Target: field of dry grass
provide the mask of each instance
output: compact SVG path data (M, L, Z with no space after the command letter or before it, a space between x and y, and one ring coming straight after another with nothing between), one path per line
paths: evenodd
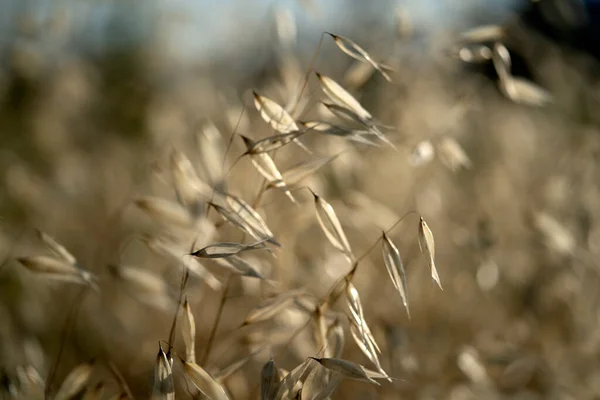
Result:
M24 28L0 74L0 258L0 367L3 399L61 398L149 398L156 387L155 368L168 376L171 367L156 357L160 345L173 356L172 375L175 398L203 398L190 378L203 387L209 379L195 376L188 341L195 343L195 361L217 381L216 393L204 387L206 397L240 399L275 398L260 391L263 367L272 358L282 377L305 362L304 388L284 398L314 399L327 383L345 375L327 370L307 357L342 358L395 378L373 382L342 379L332 399L600 399L599 241L600 237L600 131L598 62L589 56L555 44L514 19L491 41L507 47L465 45L457 31L423 41L406 24L382 40L350 31L342 33L389 66L390 83L372 65L345 55L328 34L323 36L318 57L296 57L283 28L271 44L270 62L254 74L234 75L231 66L217 63L182 72L147 47L97 56L48 59L35 44L40 37ZM344 125L321 101L332 102L313 71L334 79L360 102L360 110L341 99L336 104L354 119L355 130L341 129L336 137L311 128L297 137L309 151L291 142L267 153L248 154L241 135L256 141L287 131L294 122L323 121ZM189 256L191 252L221 242L252 244L265 235L248 228L248 218L232 199L241 199L258 212L281 247L262 241L269 251L238 246L211 248L219 254L235 249L241 253L217 259ZM512 67L552 95L515 101L520 89L501 88L506 48L513 57ZM401 296L387 272L380 240L384 229L402 257L409 318ZM335 303L327 293L356 266L350 279L360 297L362 320L373 334L352 326L352 300L342 293ZM432 280L428 234L420 235L420 215L433 232L436 265L443 290ZM270 125L254 105L266 97L288 109L291 121L268 109ZM275 296L291 296L263 321L252 312ZM280 173L296 203L280 187L267 189L266 176ZM476 65L459 59L476 47L488 60ZM74 256L76 263L58 252L38 230L54 238ZM185 298L195 322L194 336L177 302ZM55 258L54 274L42 273L41 254ZM332 214L307 188L332 207L341 226L331 223ZM62 381L75 367L81 385ZM381 350L369 353L371 336ZM366 109L374 118L354 118ZM262 176L253 161L267 170Z

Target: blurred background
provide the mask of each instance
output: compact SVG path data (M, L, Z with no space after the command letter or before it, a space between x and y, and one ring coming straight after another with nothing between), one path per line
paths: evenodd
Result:
M140 195L177 202L170 162L174 150L186 155L205 184L239 196L255 206L283 246L272 255L252 252L245 257L270 281L191 274L185 292L196 320L196 350L205 368L216 377L239 360L244 362L220 381L232 399L259 399L260 372L269 357L287 372L320 350L298 304L257 327L239 328L250 311L274 294L301 287L320 299L350 268L342 255L324 238L307 185L332 205L357 256L361 255L405 213L418 210L434 233L436 262L444 291L432 284L428 263L419 253L417 214L408 214L389 236L399 248L406 269L410 320L385 270L379 245L362 260L354 278L368 323L380 347L383 370L399 379L376 386L344 379L332 399L600 399L600 270L597 260L600 253L600 18L598 2L574 0L363 1L355 0L144 0L4 0L0 13L0 367L3 399L55 396L68 373L82 363L95 360L93 371L74 398L101 383L104 397L151 397L158 341L169 339L187 252L211 243L248 241L235 226L223 223L215 211L202 218L204 225L174 226L169 218L140 207ZM314 131L301 137L311 154L291 144L276 151L275 163L281 171L294 171L294 165L339 155L303 180L294 191L296 206L279 190L258 191L264 181L244 152L239 133L257 140L277 133L256 110L251 90L282 104L295 120L340 122L319 102L326 97L311 69L335 79L373 115L397 150L383 143L376 146ZM57 282L24 267L17 258L52 254L36 234L36 228L52 236L73 254L80 265L98 277L98 293L72 282ZM390 70L390 83L373 66L344 54L325 31L350 38ZM176 356L173 368L176 398L202 398L186 379ZM346 329L343 358L374 369ZM119 272L124 266L149 273L159 281L145 286ZM508 78L499 73L494 44L501 43L510 55ZM182 332L177 326L174 352L183 356ZM488 25L488 36L464 33ZM543 100L532 95L532 87L543 88ZM516 77L527 84L507 86Z

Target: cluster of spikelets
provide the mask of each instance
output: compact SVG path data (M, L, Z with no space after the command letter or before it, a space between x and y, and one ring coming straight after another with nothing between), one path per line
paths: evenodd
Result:
M327 75L314 73L328 101L321 104L337 118L338 124L317 120L299 121L284 107L268 97L253 91L253 99L257 113L278 133L258 140L241 135L246 150L229 169L246 156L264 180L257 198L250 202L230 192L227 187L226 176L210 176L211 171L224 170L214 148L207 142L201 155L210 183L201 180L192 162L181 152L173 151L170 158L169 174L178 202L150 196L136 198L134 203L165 231L162 236L141 235L141 240L151 249L180 263L184 269L177 301L160 277L142 269L123 265L110 265L111 274L127 286L137 299L163 310L175 312L169 338L155 338L160 342L155 364L153 399L175 399L175 375L182 372L191 384L208 398L218 400L231 398L224 381L257 354L252 353L221 369L208 368L206 364L216 329L212 330L205 353L199 360L196 356L196 323L185 292L190 274L212 288L227 291L232 276L257 280L274 294L247 315L241 326L246 329L269 320L287 308L299 308L307 318L300 330L312 323L316 354L311 355L289 372L277 367L275 357L265 364L260 374L260 400L291 399L328 399L345 378L379 386L381 381L398 379L386 373L381 362L381 351L369 326L353 278L363 259L379 244L385 268L410 318L406 273L398 247L389 237L390 232L411 213L419 216L418 225L414 227L420 249L430 269L432 278L442 289L442 284L436 268L434 236L423 216L415 211L409 212L373 241L373 245L363 254L356 256L333 206L302 182L324 166L335 161L339 154L314 158L285 170L279 170L274 154L285 146L297 146L312 156L312 151L303 141L305 135L335 135L366 146L378 147L383 144L397 150L398 146L385 131L391 129L375 119L367 109L340 84ZM272 257L286 251L259 212L263 194L270 190L282 191L293 204L297 202L295 192L302 190L310 191L313 197L315 218L328 242L346 258L349 268L321 299L304 289L285 290L263 273L261 268L246 258L246 254L262 252ZM544 90L510 75L510 55L501 43L502 31L494 27L485 27L463 34L458 54L466 62L492 62L498 72L500 89L510 99L516 102L537 105L546 104L551 98ZM46 233L38 232L39 238L53 254L22 257L17 260L29 270L48 279L80 284L87 290L102 292L102 282L82 266L67 249ZM443 136L434 147L430 140L418 143L412 150L413 162L418 165L431 161L436 151L446 166L453 170L470 167L470 160L455 139ZM93 374L94 362L86 362L73 370L50 397L60 400L75 398L92 399L103 398L104 385L88 386L88 381ZM329 34L343 52L381 74L387 82L392 82L392 68L374 60L370 54L348 38ZM44 382L34 370L29 368L18 371L19 384L11 386L14 398L41 398L44 394ZM372 365L368 367L342 357L347 333ZM218 229L226 224L243 232L243 240L216 242ZM174 349L175 331L180 332L185 344L185 354L175 354ZM126 383L115 369L114 374L124 390L115 398L132 398ZM218 223L211 219L211 213L218 215Z

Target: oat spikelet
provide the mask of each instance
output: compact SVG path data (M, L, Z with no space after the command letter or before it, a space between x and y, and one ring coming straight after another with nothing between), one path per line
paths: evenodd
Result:
M358 326L354 320L350 319L350 329L352 337L354 341L359 348L375 366L379 369L381 369L381 367L378 354L374 346L374 342L370 340L370 336L366 335L364 329Z
M383 233L382 252L384 261L387 271L394 286L400 295L408 316L410 319L410 314L407 295L407 283L406 274L398 248L394 244L385 233Z
M280 172L277 168L272 158L266 153L260 153L258 154L251 154L250 157L253 164L259 173L270 183L274 186L284 191L284 192L293 203L297 202L287 187ZM242 135L242 138L248 150L251 149L255 142L249 138Z
M195 321L189 302L188 302L187 297L182 307L183 314L182 329L182 336L184 341L186 352L186 360L193 363L196 363L195 344L196 330Z
M253 244L247 245L239 243L223 242L212 244L204 247L190 254L190 255L201 258L209 258L213 259L218 258L223 258L235 255L241 252L260 249L269 250L264 244L264 241L260 241Z
M260 214L249 204L241 198L228 194L225 197L225 201L233 213L239 217L237 220L244 226L242 229L246 230L250 235L259 240L265 239L270 243L280 247L282 246L274 237L272 232Z
M230 400L223 387L217 382L201 367L198 364L190 362L185 362L183 365L185 374L194 385L200 391L211 400Z
M368 121L372 120L372 115L348 92L339 84L331 78L316 72L316 75L321 85L323 92L335 103L350 110L355 114L363 121Z
M327 331L327 341L330 345L328 352L330 354L335 358L339 358L343 351L345 343L345 338L344 329L341 318L336 318Z
M312 370L312 366L311 359L309 358L300 364L285 376L281 381L278 387L276 392L275 399L294 399L296 392L295 388L298 386L298 383L304 381L304 380Z
M391 77L383 70L383 66L377 62L361 47L353 41L345 37L326 32L331 36L338 47L345 53L351 57L359 61L370 64L389 82L391 82Z
M288 133L300 130L299 129L296 123L290 114L281 106L276 102L271 99L261 95L254 91L253 90L254 103L255 107L260 113L262 118L276 130L281 133Z
M276 391L281 380L279 372L272 358L263 366L261 373L260 400L274 400Z
M299 131L300 129L293 118L284 108L274 101L253 91L254 103L255 107L259 111L261 116L271 127L279 132L284 134ZM299 138L293 138L294 143L310 154L312 152L297 139Z
M70 264L75 265L77 262L75 257L62 245L52 237L44 232L40 231L41 230L36 230L36 232L41 241L53 252L58 256Z
M154 400L174 400L175 398L174 385L172 371L172 360L169 359L159 343L159 349L155 363L154 376L153 391L151 399Z
M17 261L30 271L46 278L59 281L91 285L95 290L99 290L96 283L97 277L92 274L88 271L60 259L46 256L30 256L17 258Z
M242 276L261 279L265 279L260 272L253 267L249 262L240 257L236 255L232 255L225 258L219 259L214 259L218 264L226 269L231 273Z
M375 136L397 151L397 147L386 137L372 120L366 120L362 118L353 111L345 106L342 106L338 104L328 103L322 102L323 105L331 112L339 118L344 121L356 124L367 129L368 134Z
M69 400L83 390L89 379L90 378L94 368L94 362L90 361L79 365L75 368L67 375L53 399L56 400Z
M435 247L433 234L429 227L425 221L421 216L420 219L418 235L419 241L419 245L421 252L425 257L431 269L432 279L437 283L439 287L443 290L441 283L435 264Z
M344 254L351 264L355 258L349 243L344 232L340 222L332 206L327 202L315 193L311 191L313 195L314 199L317 218L321 227L327 238L333 246Z
M335 372L341 375L345 378L372 383L379 386L380 384L374 379L389 379L387 375L374 371L370 370L359 364L346 360L335 358L316 358L310 357L314 360L320 363L324 367L331 371Z

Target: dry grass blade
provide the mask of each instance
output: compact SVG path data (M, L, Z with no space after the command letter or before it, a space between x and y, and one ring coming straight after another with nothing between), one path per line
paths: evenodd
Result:
M182 307L183 316L182 329L182 336L184 341L186 352L186 360L189 362L196 363L195 345L196 329L195 320L189 303L187 297Z
M272 158L266 153L261 153L257 154L251 154L250 157L253 164L259 173L271 184L275 187L283 190L290 200L295 203L296 202L286 185L280 172L277 168ZM248 138L242 135L242 138L248 150L252 148L255 142Z
M159 350L156 358L154 372L154 380L152 396L151 400L173 400L175 397L173 376L172 373L172 365L159 343Z
M46 256L17 257L17 261L29 270L46 278L53 280L83 284L90 284L95 287L94 281L98 279L89 272L65 261Z
M310 357L314 360L320 363L324 367L331 371L335 372L341 375L345 378L372 383L377 385L381 385L374 379L389 379L387 375L374 371L370 370L359 364L346 360L335 358L316 358Z
M230 242L222 242L209 245L190 254L190 255L201 258L211 258L209 259L229 257L245 251L256 250L260 249L269 250L269 248L264 245L264 240L259 241L259 242L248 245Z
M437 283L439 287L443 290L439 276L436 268L435 261L435 247L433 234L429 227L425 221L421 216L420 220L418 233L419 245L421 252L426 258L431 270L432 279Z
M217 382L201 367L198 364L190 362L184 362L183 366L185 374L194 385L200 391L211 400L230 400L223 387Z
M198 215L202 208L202 199L210 196L211 191L210 187L200 180L190 160L182 153L178 151L174 151L171 156L171 168L176 195L179 202L184 207L193 215Z
M44 232L40 231L41 230L36 230L36 232L41 241L53 252L59 257L69 263L74 265L77 263L76 259L64 246L59 243L52 237Z
M407 312L408 317L410 318L410 314L407 295L407 282L406 275L400 254L398 249L385 233L383 233L382 250L382 254L387 271L394 286L401 296L403 304Z
M79 365L70 372L64 380L54 397L53 400L69 400L83 390L92 374L94 367L94 362L90 361Z
M371 121L373 118L371 114L348 92L339 84L331 78L316 72L316 75L319 80L323 92L335 103L350 110L359 117L361 121Z
M327 202L315 193L311 191L314 197L315 207L318 221L327 238L333 246L344 254L350 263L354 262L355 257L338 218L332 206Z
M280 294L266 301L258 307L251 311L244 321L244 325L250 324L267 320L271 318L293 302L294 299L304 292L300 290L292 290Z
M279 372L277 368L273 359L270 359L263 367L261 373L260 400L274 400L277 389L281 379Z
M273 234L268 226L259 213L249 204L241 198L229 194L225 196L225 201L234 214L236 214L243 225L248 229L243 228L254 237L260 240L265 239L269 242L281 248L281 244L275 239Z
M356 60L370 64L378 71L380 72L385 79L389 82L391 82L391 77L385 72L380 64L373 60L373 58L366 51L353 41L345 37L338 35L328 33L334 40L337 46L345 53Z

